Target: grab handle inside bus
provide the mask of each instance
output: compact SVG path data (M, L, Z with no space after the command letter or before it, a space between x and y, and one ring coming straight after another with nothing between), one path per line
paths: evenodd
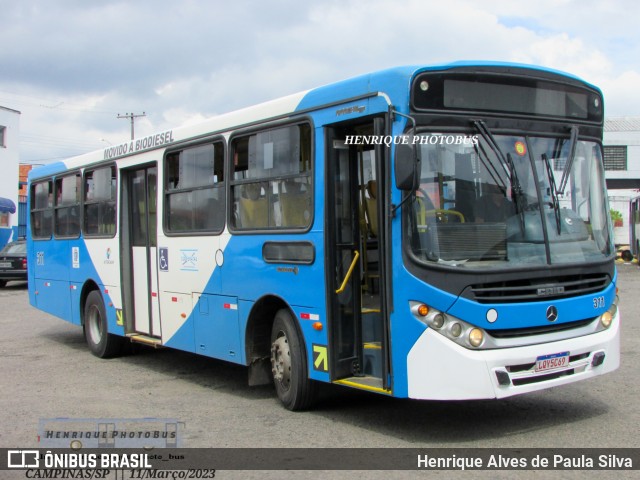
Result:
M336 294L340 294L345 290L349 280L351 277L354 269L358 261L360 255L358 251L354 251L354 257L345 277L340 287L336 290Z

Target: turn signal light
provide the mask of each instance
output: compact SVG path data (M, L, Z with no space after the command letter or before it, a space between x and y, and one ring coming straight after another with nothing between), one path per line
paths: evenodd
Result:
M428 305L422 304L418 306L417 312L419 315L424 317L428 315L429 311Z

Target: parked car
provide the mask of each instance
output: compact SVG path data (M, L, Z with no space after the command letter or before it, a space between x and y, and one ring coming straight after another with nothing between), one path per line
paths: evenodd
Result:
M5 287L8 281L27 281L27 252L26 241L22 240L18 240L7 244L0 252L0 288Z

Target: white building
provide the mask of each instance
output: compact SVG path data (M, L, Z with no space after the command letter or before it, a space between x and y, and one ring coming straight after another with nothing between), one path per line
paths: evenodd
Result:
M610 207L622 214L623 225L614 228L615 241L616 245L629 245L629 200L640 195L640 116L638 117L611 117L606 119L603 143L604 147L604 164Z
M19 134L20 112L12 109L0 106L0 226L0 248L17 236L18 219L19 161Z

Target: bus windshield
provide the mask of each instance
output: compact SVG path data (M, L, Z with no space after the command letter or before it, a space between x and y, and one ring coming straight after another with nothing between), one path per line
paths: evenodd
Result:
M507 135L495 135L479 129L481 135L465 135L440 133L423 133L413 142L419 145L421 164L420 184L410 203L407 236L414 258L428 265L436 264L451 267L483 269L529 267L602 261L610 258L613 252L610 221L608 216L601 148L597 143L568 137L562 138Z

